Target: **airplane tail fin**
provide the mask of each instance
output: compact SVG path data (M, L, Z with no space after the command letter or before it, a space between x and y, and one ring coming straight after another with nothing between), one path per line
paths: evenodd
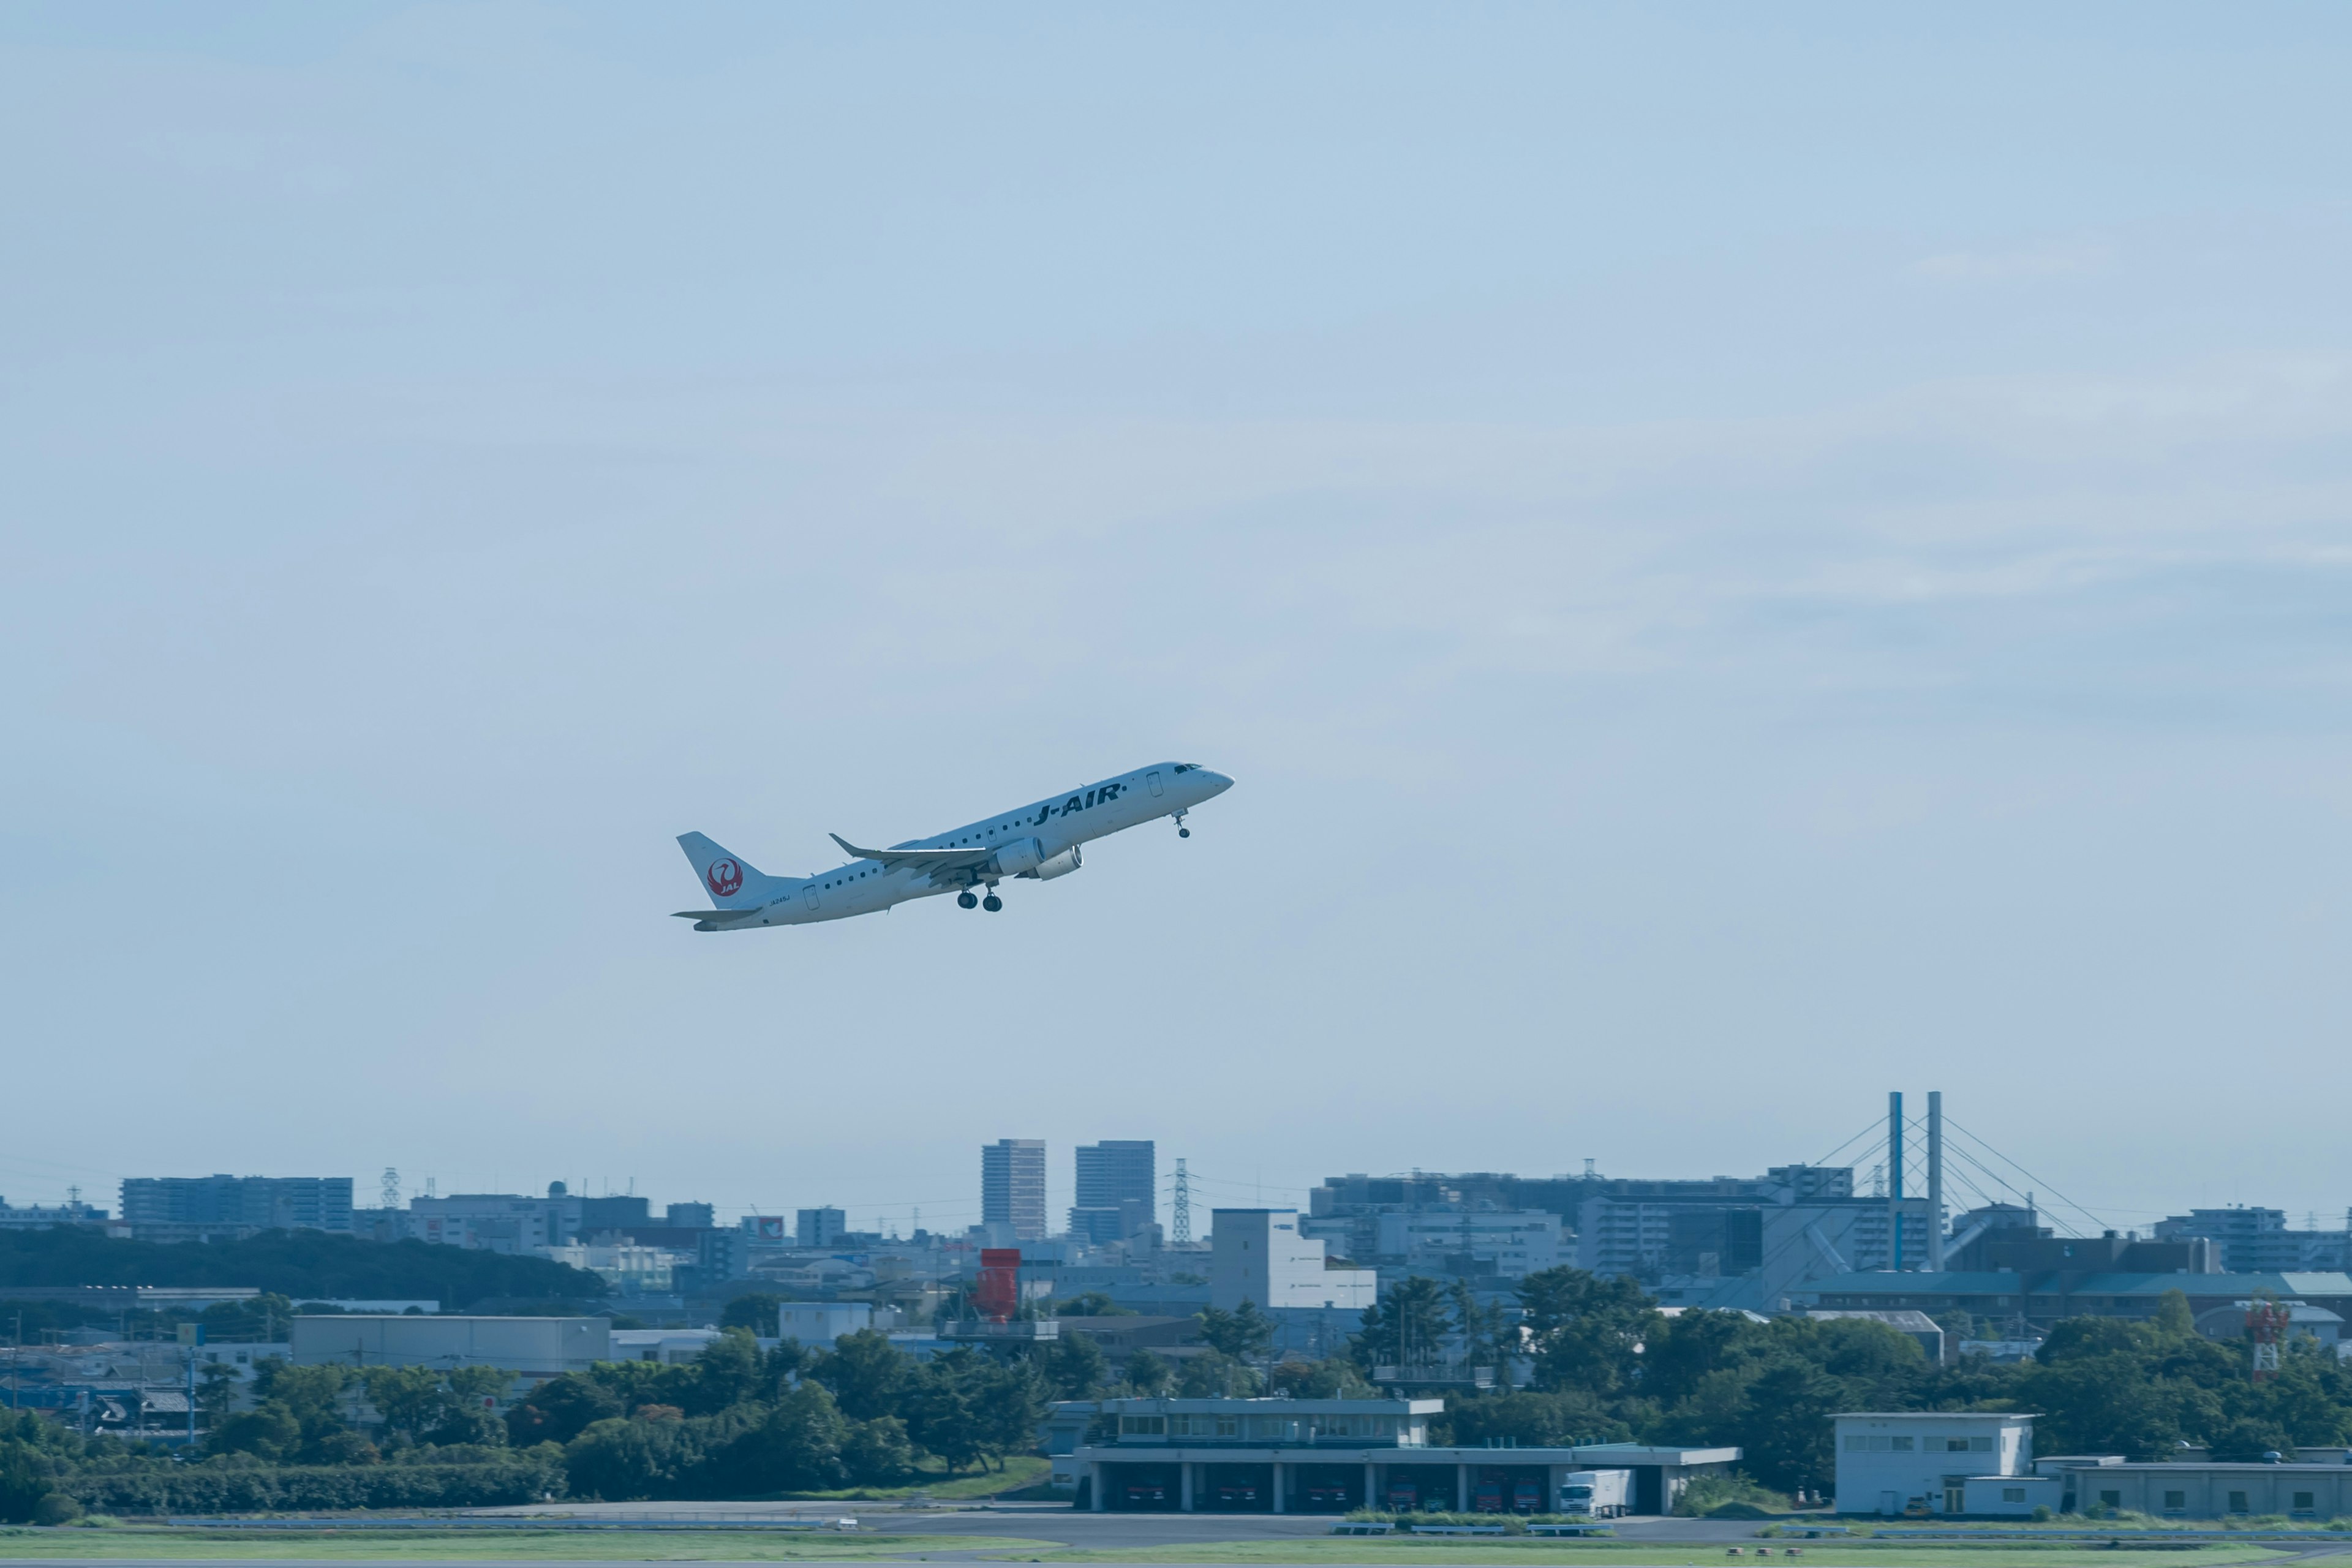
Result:
M677 836L679 844L717 908L730 910L758 908L786 884L761 873L748 862L697 831Z

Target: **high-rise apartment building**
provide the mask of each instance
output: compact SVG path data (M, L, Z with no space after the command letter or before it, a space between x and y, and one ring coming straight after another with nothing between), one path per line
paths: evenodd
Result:
M1017 1242L1042 1241L1046 1234L1045 1145L1043 1140L1003 1139L982 1148L982 1224L1008 1224Z
M124 1179L121 1184L121 1216L135 1231L199 1230L226 1234L279 1228L302 1228L345 1232L352 1230L352 1178L237 1176L223 1173L205 1177Z
M1093 1145L1079 1145L1075 1152L1075 1203L1068 1215L1071 1237L1101 1244L1132 1237L1154 1222L1156 1212L1156 1157L1154 1142L1148 1140L1106 1140Z

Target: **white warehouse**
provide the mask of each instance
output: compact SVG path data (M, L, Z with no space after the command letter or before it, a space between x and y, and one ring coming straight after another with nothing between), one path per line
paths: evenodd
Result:
M1297 1209L1218 1209L1212 1212L1211 1302L1218 1310L1232 1310L1246 1300L1264 1309L1364 1309L1376 1303L1377 1270L1328 1268L1325 1242L1302 1236Z
M2013 1413L1915 1412L1841 1414L1834 1416L1836 1512L1897 1516L1920 1506L1930 1515L2030 1516L2037 1506L2058 1507L2062 1490L2058 1479L2034 1474L2032 1415Z

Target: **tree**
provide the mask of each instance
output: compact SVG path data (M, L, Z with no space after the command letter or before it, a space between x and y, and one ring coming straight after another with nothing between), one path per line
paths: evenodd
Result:
M1381 1391L1365 1379L1354 1363L1336 1355L1318 1362L1286 1360L1276 1364L1268 1377L1273 1391L1297 1398L1380 1398Z
M1439 1282L1423 1276L1411 1276L1393 1286L1362 1315L1362 1327L1351 1342L1360 1363L1368 1368L1383 1365L1427 1368L1442 1362L1452 1325Z
M53 1489L32 1445L12 1436L0 1439L0 1523L20 1524L31 1521L41 1500Z
M1176 1391L1181 1398L1239 1397L1255 1394L1258 1390L1258 1374L1226 1353L1212 1349L1201 1354L1185 1358L1178 1373Z
M1138 1395L1157 1396L1166 1390L1173 1377L1169 1362L1148 1348L1136 1350L1129 1357L1125 1369L1125 1382Z
M1462 1360L1472 1365L1502 1368L1507 1350L1517 1342L1518 1337L1501 1301L1481 1304L1468 1279L1456 1279L1448 1289L1453 1331L1460 1342Z
M205 1447L208 1453L245 1453L268 1460L293 1459L304 1442L301 1424L283 1401L272 1399L259 1402L252 1409L228 1416L207 1435Z
M785 1298L773 1292L749 1292L733 1297L728 1300L721 1313L719 1326L723 1329L741 1328L759 1335L773 1333L780 1325L780 1308Z
M194 1398L207 1430L215 1428L234 1411L238 1391L238 1380L234 1366L212 1361L199 1368L199 1386Z
M1236 1361L1246 1363L1263 1358L1273 1342L1275 1324L1252 1300L1244 1299L1234 1311L1228 1313L1212 1306L1198 1315L1202 1339L1214 1350Z
M1037 1370L1025 1359L985 1369L974 1381L972 1402L986 1452L995 1457L1002 1470L1003 1456L1034 1448L1045 1402L1045 1391Z
M2162 1292L2151 1324L2159 1334L2176 1337L2194 1336L2196 1331L2194 1314L2185 1292L2177 1287Z
M1091 1334L1064 1333L1041 1346L1036 1362L1054 1398L1066 1400L1095 1398L1109 1380L1108 1363Z
M1639 1358L1643 1343L1665 1321L1636 1282L1622 1278L1604 1279L1581 1269L1562 1266L1528 1275L1517 1288L1528 1342L1535 1355L1537 1385L1549 1390L1580 1388L1603 1396L1629 1389L1639 1376Z
M692 1415L709 1415L760 1397L765 1392L766 1372L763 1358L753 1335L746 1330L730 1329L705 1346L692 1363L694 1377L685 1392L684 1407Z
M830 1389L842 1412L852 1419L866 1420L893 1414L911 1374L914 1359L892 1346L885 1333L868 1328L840 1337L833 1352L817 1357L810 1374Z
M1118 1304L1106 1293L1099 1291L1086 1291L1057 1303L1054 1314L1059 1317L1123 1316L1137 1315L1133 1310Z
M845 1480L856 1486L886 1486L897 1483L914 1467L914 1451L904 1423L893 1415L866 1421L847 1423L840 1447L840 1463Z
M506 1416L510 1443L522 1446L546 1441L567 1444L597 1421L620 1417L625 1414L625 1403L615 1393L593 1378L569 1373L540 1385Z
M745 1432L718 1456L711 1468L715 1496L758 1496L786 1492L833 1489L844 1479L844 1451L856 1425L845 1420L829 1390L822 1384L808 1380L785 1392L766 1412L759 1426ZM870 1463L880 1436L870 1434L860 1439L862 1458Z
M975 1358L967 1348L937 1357L921 1369L902 1405L910 1436L917 1445L945 1461L950 1475L981 1458L988 1445L989 1430L975 1409L967 1385Z
M378 1366L365 1369L361 1379L369 1404L378 1412L387 1434L415 1442L449 1415L450 1400L439 1372L425 1366Z

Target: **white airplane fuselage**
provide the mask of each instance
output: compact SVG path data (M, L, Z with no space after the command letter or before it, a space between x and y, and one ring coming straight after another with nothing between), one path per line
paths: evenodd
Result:
M696 921L696 931L732 931L813 923L874 912L913 900L986 887L992 897L1001 879L1048 880L1080 868L1081 845L1164 816L1181 820L1189 810L1231 787L1232 779L1194 763L1154 763L921 839L868 852L830 871L798 879L766 876L697 832L678 839L717 908L680 913Z

